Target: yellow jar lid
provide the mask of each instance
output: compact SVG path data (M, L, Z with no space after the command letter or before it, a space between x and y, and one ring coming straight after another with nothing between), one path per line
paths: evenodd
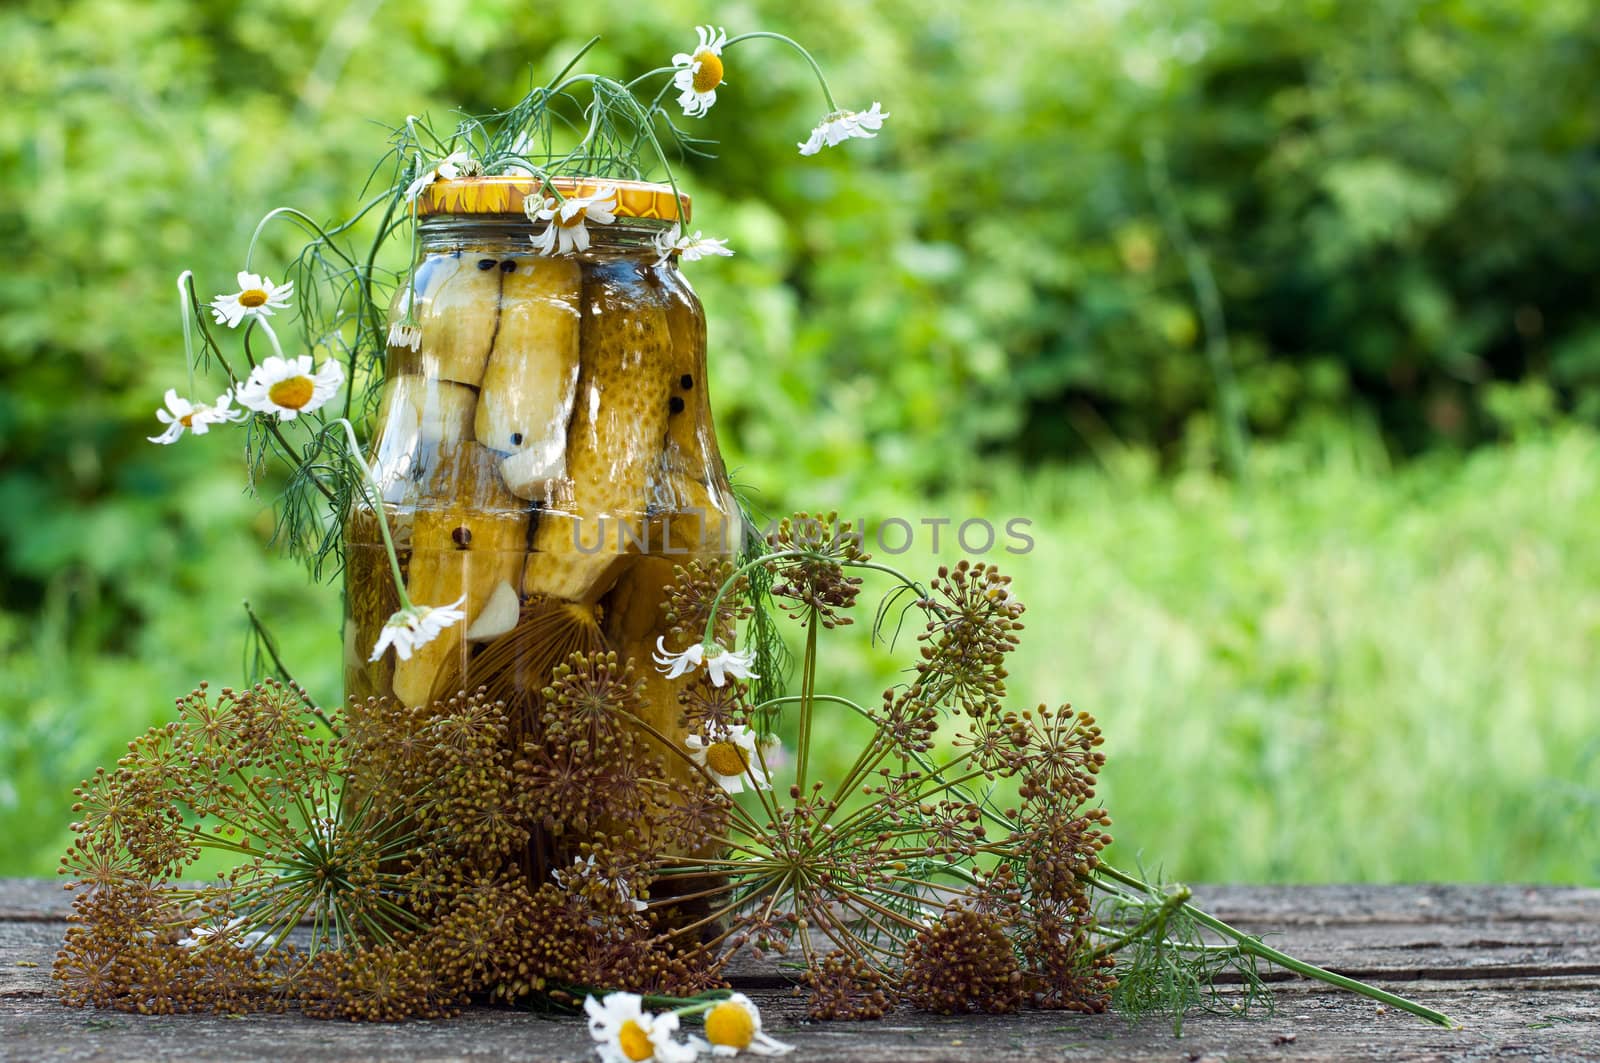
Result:
M545 190L540 178L498 175L435 180L418 196L417 211L420 216L446 214L523 215L525 197ZM673 194L670 185L639 181L585 177L581 178L556 177L549 181L564 196L590 196L604 189L615 190L617 202L616 216L669 221L677 220L678 212L673 211ZM690 196L681 194L681 217L686 225L691 216Z

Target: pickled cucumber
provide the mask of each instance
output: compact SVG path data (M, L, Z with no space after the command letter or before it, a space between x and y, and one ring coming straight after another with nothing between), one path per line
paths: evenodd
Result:
M580 368L576 404L567 434L566 461L571 500L540 512L523 582L524 593L583 603L593 603L608 590L628 552L648 536L643 525L651 476L659 468L667 430L673 361L671 336L661 299L641 289L633 263L594 262L585 278L580 336Z
M413 519L407 593L415 605L448 606L464 596L465 621L454 625L395 664L393 689L397 697L409 707L434 699L441 671L465 671L466 634L499 584L519 579L525 556L529 519L524 505L499 484L494 453L474 442L464 442L445 452L422 494L446 503L436 508L417 508Z

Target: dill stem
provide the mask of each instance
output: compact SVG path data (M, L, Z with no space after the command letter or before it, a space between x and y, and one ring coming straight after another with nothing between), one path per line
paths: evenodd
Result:
M245 599L243 606L262 647L266 651L278 673L286 679L299 694L301 701L305 704L312 715L327 727L336 737L341 732L316 704L303 687L299 687L294 681L281 659L275 641L253 609L249 601Z
M397 194L390 199L367 257L365 267L360 273L361 300L367 313L371 315L371 324L374 331L374 341L382 349L386 348L382 328L382 320L372 296L372 283L378 253L390 234L390 222L401 196ZM359 342L359 331L358 327L358 341L350 356L344 411L345 418L349 417L351 413L355 383ZM415 206L413 202L413 243L415 240ZM411 265L414 269L415 260L414 255Z
M1318 980L1398 1008L1428 1021L1447 1028L1459 1028L1458 1024L1444 1014L1377 987L1292 957L1210 915L1186 901L1180 907L1199 924L1237 943L1243 951L1311 979ZM1100 875L1149 895L1159 895L1159 891L1152 885L1106 864L1101 864L1090 877L1091 884Z
M368 487L377 487L375 477L362 455L351 423L346 418L340 418L335 422L345 429L349 458L361 472L360 487L362 498L372 507L386 551L398 597L404 612L415 608L406 592L404 579L387 520L380 491L375 499L368 497Z
M1182 907L1193 895L1187 886L1180 886L1177 891L1167 897L1157 908L1132 929L1103 943L1092 954L1097 958L1113 954L1141 937L1152 929L1156 929L1158 937L1164 934L1166 925L1174 911Z
M802 795L805 791L811 739L815 687L819 613L814 609L808 614L806 646L803 662L799 728L797 738L797 766L796 783Z

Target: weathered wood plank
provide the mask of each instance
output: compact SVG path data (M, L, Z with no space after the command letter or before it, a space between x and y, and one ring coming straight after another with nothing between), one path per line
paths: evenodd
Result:
M1600 1058L1600 891L1541 887L1204 887L1195 892L1207 909L1307 960L1384 981L1467 1024L1463 1030L1443 1031L1366 1000L1298 980L1276 986L1277 1011L1261 1019L1214 1013L1190 1016L1178 1041L1166 1020L1048 1013L961 1019L901 1011L876 1024L807 1023L801 1000L781 987L772 963L740 965L739 982L761 1003L770 1032L799 1046L798 1059L899 1063L916 1060L1190 1060L1203 1058L1324 1060L1481 1059L1504 1054L1537 1060ZM518 1060L593 1059L582 1023L503 1009L474 1008L457 1020L386 1027L317 1022L298 1015L152 1018L60 1007L48 975L70 897L56 883L0 881L0 1059L245 1060L271 1056L332 1061L497 1059Z

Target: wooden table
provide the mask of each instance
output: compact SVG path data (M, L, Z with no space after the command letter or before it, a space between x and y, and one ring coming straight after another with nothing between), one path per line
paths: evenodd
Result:
M1452 1015L1464 1028L1447 1031L1358 997L1296 979L1275 983L1276 1012L1255 1019L1223 1014L1191 1014L1176 1040L1169 1020L1033 1012L1013 1017L955 1018L900 1011L877 1023L807 1023L802 1004L771 971L747 967L736 981L761 1004L769 1032L798 1046L791 1059L873 1061L1117 1059L1199 1060L1600 1059L1600 890L1556 887L1452 886L1326 886L1322 887L1196 887L1196 902L1214 914L1302 958L1397 991ZM0 1060L593 1060L583 1023L504 1009L474 1008L456 1020L385 1026L319 1022L296 1015L147 1017L62 1007L56 1001L48 969L62 935L68 898L54 881L0 880Z

